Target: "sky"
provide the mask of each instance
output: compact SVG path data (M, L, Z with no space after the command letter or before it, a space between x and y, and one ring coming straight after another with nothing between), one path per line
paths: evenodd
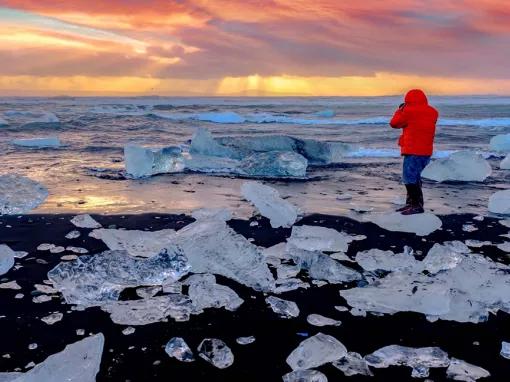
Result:
M0 95L148 95L353 96L402 94L408 88L419 87L433 94L510 94L510 0L499 0L182 0L0 0Z

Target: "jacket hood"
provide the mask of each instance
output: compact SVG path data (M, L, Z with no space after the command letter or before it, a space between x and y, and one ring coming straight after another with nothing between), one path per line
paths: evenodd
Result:
M427 97L423 91L419 89L413 89L409 91L408 91L405 97L405 102L406 104L419 105L427 105L428 103Z

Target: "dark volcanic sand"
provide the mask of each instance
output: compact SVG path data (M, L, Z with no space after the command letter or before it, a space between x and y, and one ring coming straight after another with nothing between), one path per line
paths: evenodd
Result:
M0 357L0 371L13 371L33 361L38 364L48 356L83 338L76 334L76 329L85 329L87 334L102 332L106 340L98 381L281 381L281 376L291 371L284 360L304 338L303 333L311 335L321 332L335 336L350 350L365 355L387 345L397 344L415 347L438 346L453 356L490 370L493 381L509 381L510 362L499 355L502 340L510 341L510 316L501 312L480 324L463 324L445 321L428 322L422 314L409 313L381 316L354 317L348 312L338 312L333 306L346 304L338 293L340 285L330 285L285 293L279 297L297 302L302 313L297 319L280 319L266 306L263 295L225 278L217 277L218 282L232 287L246 302L235 312L210 309L184 323L169 322L138 326L134 334L125 336L121 332L125 327L112 323L108 314L96 308L75 312L60 299L38 304L32 302L33 285L46 279L47 272L56 265L67 252L55 254L35 250L40 243L87 248L91 254L107 249L102 241L88 237L89 229L78 229L83 233L79 239L67 240L64 236L75 228L69 221L72 215L0 216L0 241L15 250L29 251L29 255L15 262L23 267L1 276L2 282L16 280L23 290L0 290L0 316L5 315L0 321L0 356L9 353L10 359ZM352 242L347 255L353 256L360 250L375 248L401 251L405 244L424 253L436 242L471 239L488 240L499 243L504 241L499 235L509 231L494 219L487 218L481 222L472 220L473 215L453 215L442 217L444 228L423 239L414 235L385 231L370 223L362 223L343 217L314 215L303 218L298 224L320 225L367 236L366 240ZM235 356L235 363L227 369L219 370L200 359L188 364L169 358L164 351L164 345L173 336L181 336L194 351L204 337L221 338L230 346ZM183 215L144 215L107 216L93 215L105 228L113 224L118 228L158 230L166 228L178 229L194 220ZM266 219L259 219L259 226L249 227L250 221L234 220L229 223L236 231L248 238L255 238L255 244L267 247L283 241L290 235L290 229L272 229ZM319 368L332 381L413 381L410 368L373 369L375 377L346 377L330 364ZM309 313L317 313L343 321L341 326L317 328L308 324L305 319ZM479 251L497 261L508 263L508 257L496 247L482 247ZM39 319L55 311L64 312L64 319L50 327ZM238 336L256 336L256 343L243 346L234 342ZM437 381L445 380L445 369L431 369L430 379ZM478 232L462 232L462 225L468 222L478 227ZM27 349L30 343L38 343L36 351ZM25 293L24 299L13 299L17 293ZM39 264L35 259L45 259L47 264ZM133 290L124 292L132 298Z

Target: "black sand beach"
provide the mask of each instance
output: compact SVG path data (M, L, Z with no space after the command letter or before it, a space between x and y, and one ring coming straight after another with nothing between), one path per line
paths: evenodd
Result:
M500 356L501 341L510 340L510 315L501 312L490 316L486 323L466 324L450 321L428 322L422 314L407 313L379 316L369 314L363 317L337 311L334 305L347 305L337 292L348 285L328 285L284 293L279 297L296 302L301 312L297 319L281 319L265 305L265 295L223 277L217 277L218 282L234 289L245 302L234 312L218 309L209 309L185 322L177 322L169 318L168 322L138 326L132 335L122 335L124 326L113 324L108 314L95 307L76 312L60 298L41 303L32 303L34 284L47 280L47 272L60 262L60 257L68 252L54 254L35 250L40 243L87 248L92 255L108 249L102 241L87 236L91 229L80 229L81 237L67 240L64 235L76 228L69 222L73 215L0 216L0 240L14 250L30 252L26 257L16 260L16 266L0 278L2 282L16 280L22 290L0 290L0 371L22 371L29 362L40 363L50 355L60 351L67 345L84 338L76 334L76 329L85 329L85 335L102 332L105 337L105 346L97 381L280 381L282 376L292 370L284 361L304 338L322 332L334 336L350 350L365 355L387 345L396 344L414 347L438 346L450 355L487 369L492 376L484 380L508 381L509 361ZM508 233L508 229L498 223L496 218L486 218L482 221L473 220L474 215L442 215L443 228L424 238L415 235L386 231L370 223L360 223L345 217L310 214L297 223L334 228L352 234L366 235L367 239L351 243L347 256L353 257L358 251L374 248L402 251L405 244L425 254L434 244L452 240L487 240L497 243L504 242L499 235ZM220 338L231 347L236 359L231 367L220 371L199 358L193 363L182 363L169 357L164 350L165 343L174 336L183 337L194 351L203 338ZM180 229L194 220L184 215L138 215L92 216L105 227L147 230ZM290 236L290 229L272 229L267 219L258 217L248 221L231 220L228 225L257 245L268 247L283 241ZM374 377L345 376L330 364L319 368L332 381L411 381L411 369L406 367L391 367L387 369L373 369ZM315 327L305 322L309 313L316 313L342 321L340 326ZM474 250L500 262L510 264L508 255L493 246ZM50 326L39 319L56 311L64 313L64 319ZM431 369L430 379L434 381L446 380L445 369ZM241 336L256 336L256 341L249 345L238 345L235 340ZM473 232L465 232L461 228L466 222L480 228ZM133 290L126 290L121 297L137 298ZM38 343L37 349L29 350L28 345ZM258 219L258 226L249 226L254 219ZM18 292L25 295L20 299L13 298ZM345 265L356 267L352 262ZM306 280L302 272L299 277Z

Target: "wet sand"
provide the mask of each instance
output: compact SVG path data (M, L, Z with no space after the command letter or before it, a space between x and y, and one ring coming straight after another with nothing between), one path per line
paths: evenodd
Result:
M102 241L87 236L91 229L78 229L82 234L78 239L66 239L65 235L76 228L69 222L73 215L54 215L0 216L0 241L15 250L30 252L25 258L15 260L20 269L13 268L0 278L2 283L16 279L22 290L0 290L0 317L0 358L0 371L13 371L31 362L40 363L48 356L62 350L66 345L84 338L76 334L76 329L85 329L86 334L102 332L106 339L98 381L278 381L291 369L284 360L305 337L321 332L334 336L351 351L366 355L384 346L394 344L416 347L439 346L451 356L487 369L493 376L485 380L507 381L510 362L499 355L501 341L510 341L510 315L500 312L484 323L472 324L445 321L429 322L422 314L400 313L393 315L360 317L335 310L334 305L347 305L337 292L353 285L329 285L284 293L278 297L296 302L302 312L297 319L281 319L265 305L265 295L223 277L217 277L218 283L231 286L245 301L237 311L229 312L222 309L210 309L186 322L169 321L136 327L135 334L123 335L124 326L113 324L108 314L97 308L74 312L60 297L44 303L32 303L34 284L43 283L49 270L61 261L60 257L72 252L54 254L35 250L42 243L86 248L92 254L108 249ZM367 235L366 240L352 242L347 253L351 258L359 251L374 248L399 252L407 245L424 254L436 243L453 240L488 240L498 244L505 240L498 236L509 232L492 217L480 222L472 219L474 215L442 215L443 228L424 238L415 235L386 231L370 223L362 223L345 217L322 215L308 215L297 223L334 228L352 234ZM203 338L220 338L230 346L235 356L234 365L220 371L201 359L188 364L169 358L164 351L165 343L174 336L183 337L194 351ZM103 227L156 230L167 228L180 229L194 220L184 215L142 214L138 215L92 215ZM265 217L247 220L231 220L228 225L257 245L268 247L283 241L290 236L290 229L272 229ZM374 377L346 377L330 364L319 368L332 381L413 381L410 368L373 369ZM306 322L307 314L316 313L342 321L339 327L314 327ZM509 256L492 245L473 250L501 263L510 264ZM50 327L39 319L55 311L64 313L64 318ZM446 380L445 369L431 369L430 379L438 381ZM256 336L254 344L241 346L236 343L237 336ZM464 232L461 227L467 223L478 227L478 231ZM121 298L135 298L134 288L123 292ZM30 343L38 343L37 350L28 350ZM24 293L22 300L13 298L18 293ZM256 219L260 225L249 226ZM355 262L344 264L356 268ZM302 272L298 277L308 280Z

